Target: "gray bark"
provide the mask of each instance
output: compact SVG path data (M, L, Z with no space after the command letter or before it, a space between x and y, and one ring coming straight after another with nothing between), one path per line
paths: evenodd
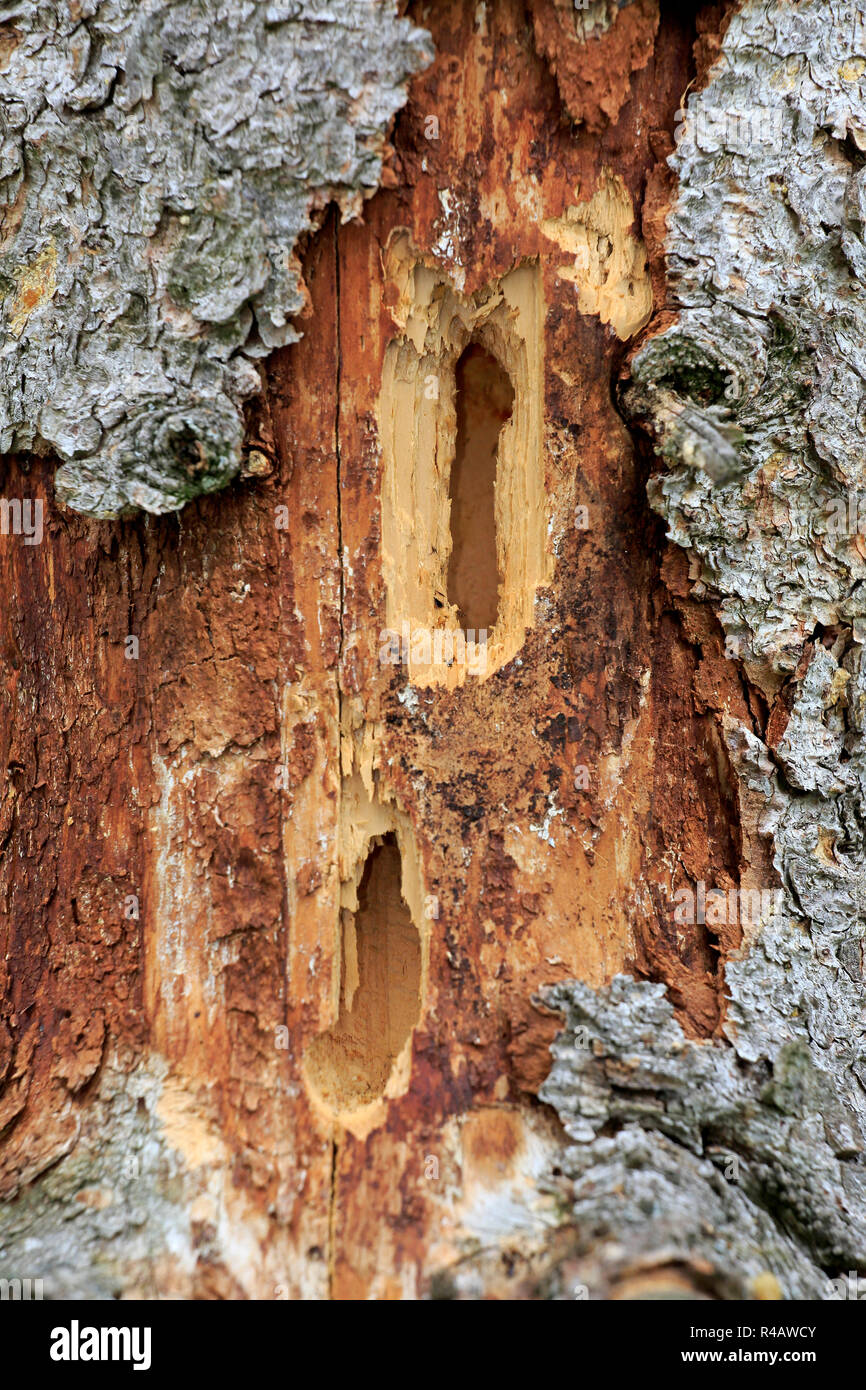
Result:
M26 0L3 9L11 51L0 77L0 199L5 208L0 245L0 450L52 448L64 462L57 475L58 496L77 511L105 518L139 508L162 513L229 482L242 467L242 403L261 388L256 362L269 351L298 337L289 320L304 306L304 292L294 248L316 209L335 199L348 217L379 183L386 125L405 99L405 80L430 58L428 38L381 0L225 0L221 4L198 0L86 0L78 5Z

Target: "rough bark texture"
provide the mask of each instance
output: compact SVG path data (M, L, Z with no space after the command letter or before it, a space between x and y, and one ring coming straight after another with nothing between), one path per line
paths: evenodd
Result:
M176 509L191 497L223 487L242 467L242 403L262 388L256 360L297 336L289 321L304 305L304 291L294 247L316 209L335 199L348 216L380 182L385 127L405 98L405 79L431 57L425 37L381 0L222 0L146 0L25 0L3 15L0 67L0 201L5 204L0 245L0 325L6 344L0 363L0 446L5 450L50 446L65 460L57 479L58 498L82 513L109 518L139 506L156 513Z
M234 235L275 220L281 247L378 176L386 123L412 70L387 185L340 225L334 210L304 242L302 336L262 366L264 389L245 441L264 462L219 497L192 501L177 515L88 521L57 504L47 458L13 455L3 493L45 501L45 538L0 542L0 591L5 596L0 754L10 772L0 812L5 949L0 954L0 1274L43 1278L51 1295L180 1297L829 1296L829 1276L866 1264L863 1254L860 660L856 537L827 539L823 505L855 486L859 414L846 406L846 373L857 375L860 330L856 219L862 109L855 3L705 6L696 22L654 1L415 4L408 19L386 19L385 6L249 6L250 50L277 82L292 54L314 64L319 20L342 26L304 119L332 132L322 169L269 177L268 149L308 153L291 111L263 120L269 97L242 78L252 104L244 136L221 135L280 208L247 200L226 213L227 243L203 200L184 227L201 233L174 263L183 269L220 252L200 295L244 288L226 319L164 320L168 282L154 275L142 290L147 375L162 372L155 413L198 436L165 366L192 351L198 376L176 377L197 404L210 392L240 402L226 385L225 362L301 306L289 261L280 291L231 258ZM501 412L496 513L500 612L482 673L433 664L382 635L407 620L454 635L450 463L469 417L460 365L473 343L510 377ZM147 452L123 454L136 405L78 452L46 432L38 366L76 297L120 295L128 272L120 253L85 282L65 242L50 283L69 273L78 289L32 304L5 358L17 381L38 383L6 442L28 447L39 434L67 456L63 497L88 512L181 502L176 473L153 479ZM179 18L192 6L155 6L141 23L154 90L136 98L147 121L171 121L236 12L203 3L186 34L214 26L178 74ZM98 84L69 125L99 147L132 118L121 98L138 69L127 55L114 86ZM20 183L20 226L42 227L50 195ZM184 210L154 188L150 249ZM99 412L83 378L57 399L88 421ZM741 141L756 102L782 141ZM671 529L672 542L645 498L654 438L666 465L649 494ZM85 33L120 5L94 6Z

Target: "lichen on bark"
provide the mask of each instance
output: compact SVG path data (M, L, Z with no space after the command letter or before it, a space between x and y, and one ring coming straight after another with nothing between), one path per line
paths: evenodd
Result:
M719 598L721 619L745 661L777 674L793 671L814 628L863 619L866 601L864 560L841 516L851 491L863 487L866 434L866 57L866 7L858 0L811 1L797 5L747 3L732 19L710 82L688 100L671 164L680 179L667 241L669 287L679 320L637 353L623 401L629 415L650 420L659 451L672 466L651 485L651 500L669 524L671 537L700 558L702 582Z
M53 449L64 462L56 477L59 498L81 513L108 518L139 508L161 513L225 485L241 468L242 403L261 388L256 362L273 348L298 338L290 320L305 304L295 246L315 211L334 198L347 218L379 184L387 125L405 99L407 78L431 57L427 34L395 15L391 0L181 0L85 0L75 5L24 0L4 9L0 105L0 316L5 344L0 359L0 450Z
M744 875L761 875L759 842L768 843L782 895L776 910L747 930L743 948L726 962L726 1042L691 1043L676 1024L661 987L620 977L598 994L581 985L559 986L549 999L568 1017L542 1097L554 1104L574 1142L562 1164L572 1216L600 1238L593 1255L596 1278L608 1246L617 1269L646 1259L686 1264L721 1297L833 1298L832 1277L866 1269L866 1047L863 969L866 786L864 622L866 567L850 504L862 485L866 435L866 215L866 7L861 0L769 4L748 0L732 18L705 88L689 97L671 164L680 179L667 236L670 302L678 317L638 351L620 397L627 415L649 431L666 466L650 481L649 497L693 562L694 593L714 600L734 656L773 705L764 738L729 717L725 731L745 829Z

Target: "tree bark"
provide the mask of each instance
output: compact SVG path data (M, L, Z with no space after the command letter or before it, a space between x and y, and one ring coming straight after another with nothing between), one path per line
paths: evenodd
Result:
M866 1263L863 1070L862 538L850 515L862 468L863 159L866 137L862 0L682 7L644 0L412 3L399 18L383 0L221 7L102 0L73 24L64 7L23 5L3 30L2 409L3 487L0 868L0 1276L42 1278L51 1298L832 1298Z

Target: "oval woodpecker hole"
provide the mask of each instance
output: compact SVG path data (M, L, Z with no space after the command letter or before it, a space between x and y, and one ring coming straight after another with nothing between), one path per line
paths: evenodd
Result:
M452 547L448 572L448 598L457 608L462 628L491 631L497 622L501 575L497 557L496 484L500 432L513 414L514 392L508 375L496 358L474 341L462 352L455 369L457 433L450 482L450 514Z
M395 1062L421 1015L421 940L401 891L401 854L392 831L370 850L358 890L358 910L354 913L343 910L343 939L339 1020L334 1028L313 1041L306 1058L308 1077L334 1111L350 1111L383 1095Z

